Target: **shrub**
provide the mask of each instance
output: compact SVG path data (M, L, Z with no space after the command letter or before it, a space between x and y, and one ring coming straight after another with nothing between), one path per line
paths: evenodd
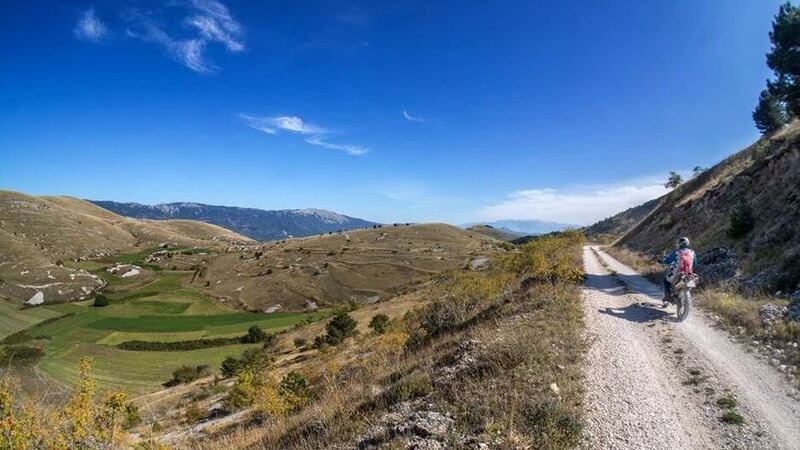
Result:
M32 336L24 330L22 330L7 336L2 341L3 344L19 344L33 340Z
M429 394L433 391L433 384L429 374L425 373L415 373L404 378L395 384L391 389L389 395L392 402L397 403L425 396Z
M351 337L357 334L357 321L353 319L350 315L344 312L342 312L334 316L326 326L326 335L327 343L331 345L337 345L344 341L346 338Z
M143 341L137 340L125 341L117 345L116 347L124 350L143 351L182 351L202 349L243 343L248 344L263 342L266 348L274 343L274 335L266 333L260 328L256 326L251 326L248 333L240 337L218 338L205 338L192 340L163 342L161 341Z
M29 365L33 364L44 355L44 350L40 347L33 347L25 345L12 345L0 350L0 364L4 365L16 364L25 365Z
M733 209L730 214L730 225L728 229L728 233L731 238L736 239L743 237L751 231L755 224L755 218L749 205L742 199Z
M240 359L236 358L232 356L228 356L221 364L221 373L226 377L230 377L236 375L243 369L243 365Z
M319 335L321 336L316 336L313 343L314 348L318 350L323 350L330 345L328 341L327 336L323 335Z
M137 406L132 403L128 403L125 408L125 416L126 420L125 425L126 428L131 428L136 426L140 424L142 420L140 412Z
M297 371L291 371L281 380L279 388L279 393L291 407L297 407L305 403L309 397L309 392L308 383L305 377Z
M184 365L174 371L173 372L173 378L165 384L168 386L174 386L180 384L188 384L202 377L210 375L210 368L206 365L200 365L193 367Z
M192 424L197 422L204 418L207 413L195 403L194 403L186 409L185 414L186 419L187 423Z
M284 414L290 407L279 393L280 387L271 376L263 371L254 372L249 369L242 371L234 386L231 390L228 397L225 401L225 405L227 409L232 410L240 409L246 407L252 407L258 414L276 416Z
M232 338L223 338L201 339L163 342L159 341L142 341L138 340L126 341L117 344L117 348L125 350L140 351L184 351L201 349L238 344L243 342L244 337L234 337Z
M383 334L389 329L390 320L388 316L384 314L378 314L371 319L369 326L376 334Z
M270 366L272 362L272 358L260 348L252 348L245 350L242 354L241 361L244 368L255 370L263 370Z
M298 338L294 338L293 343L294 344L296 348L301 348L307 345L307 340L303 338L297 337Z
M242 339L242 343L259 343L264 341L270 336L259 327L254 325L249 328L247 333Z
M95 307L104 307L108 306L110 302L109 301L107 297L104 295L100 294L95 297L93 305Z
M429 336L437 336L443 333L452 331L467 321L474 309L473 302L468 302L462 298L449 298L434 302L426 309L421 322L421 326Z
M744 417L737 413L733 411L728 410L721 415L720 418L724 423L731 424L740 425L744 423L745 421Z

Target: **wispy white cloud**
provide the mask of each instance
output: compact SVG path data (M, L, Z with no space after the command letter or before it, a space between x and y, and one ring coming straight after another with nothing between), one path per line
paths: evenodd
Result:
M244 50L243 31L241 24L234 19L229 12L226 6L219 2L214 0L193 0L192 4L199 13L187 18L187 23L196 28L206 40L213 42L223 43L230 52L240 52Z
M312 145L334 150L342 151L351 155L357 156L366 154L369 150L368 148L349 144L332 143L327 139L334 133L326 128L309 123L296 116L274 116L260 117L243 114L239 114L239 116L247 126L271 135L274 135L285 132L307 136L304 141Z
M181 64L198 73L214 73L220 69L207 55L207 50L210 44L217 43L223 45L230 53L238 53L245 50L243 26L234 19L225 5L215 0L193 0L187 3L175 3L184 7L183 27L174 26L168 29L159 10L146 10L138 9L126 11L125 17L129 25L125 33L130 37L158 44L165 48L170 56Z
M510 193L506 198L498 203L482 208L479 213L481 220L526 219L544 220L583 225L590 224L612 215L660 196L668 192L662 181L655 178L644 178L611 185L582 188L562 189L547 188L522 190Z
M369 150L368 148L349 144L342 144L332 143L325 140L326 139L324 135L315 135L305 139L307 143L329 149L343 151L351 155L358 156L366 154Z
M404 110L402 113L405 118L409 121L413 122L424 123L428 121L427 119L421 117L417 117L410 114L408 111Z
M74 35L79 39L90 42L97 43L102 41L108 34L108 28L96 15L94 8L90 8L82 14L73 30Z

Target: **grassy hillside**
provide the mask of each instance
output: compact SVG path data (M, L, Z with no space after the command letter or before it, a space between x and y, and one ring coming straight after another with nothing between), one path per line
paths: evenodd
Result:
M512 241L522 236L522 234L516 233L509 230L494 227L490 225L474 225L467 228L467 230L473 232L482 234L493 238L498 240L505 241Z
M94 258L104 255L153 247L165 242L174 246L214 248L225 248L232 242L246 243L252 240L213 225L189 221L170 221L162 222L127 219L84 201L68 197L36 197L9 191L0 191L0 297L22 303L41 290L47 303L83 298L102 285L101 280L89 273L63 265L73 259Z
M565 236L547 237L529 242L518 252L493 259L491 270L479 272L453 270L415 293L351 312L361 333L340 344L317 350L291 343L325 332L320 323L287 333L282 344L270 353L277 359L267 370L247 371L246 379L234 380L232 391L244 405L227 410L225 415L208 417L216 403L226 404L227 392L200 396L214 387L210 382L187 389L159 393L158 409L166 412L177 405L195 413L190 420L179 414L163 425L169 428L170 443L182 448L212 449L231 448L474 448L530 448L554 449L575 447L581 434L582 377L581 364L584 340L581 333L580 268L581 237L574 232ZM378 313L386 313L391 320L388 329L378 334L364 326ZM302 390L288 391L290 372L304 381ZM411 295L414 301L390 312L382 308ZM255 379L264 386L256 392L241 391ZM403 310L418 305L407 314Z
M280 306L280 310L301 310L314 305L320 307L353 302L382 301L411 289L416 284L427 281L434 275L454 268L465 267L472 261L481 259L499 250L499 242L489 237L443 224L390 226L249 246L211 259L200 255L183 257L183 265L198 268L192 285L233 306L259 311Z
M613 241L625 234L657 208L663 198L657 198L644 203L638 206L630 208L615 215L602 220L584 229L585 234L592 239L603 241Z
M649 254L659 254L673 247L678 236L690 236L701 257L701 267L734 267L724 275L730 277L745 275L740 280L749 288L791 292L800 286L800 212L800 125L796 122L770 137L764 138L683 184L662 199L656 209L622 237L617 246ZM750 211L753 223L738 233L730 233L731 224L742 226L742 221L732 219L734 212L742 206ZM725 251L708 252L710 249L724 247Z

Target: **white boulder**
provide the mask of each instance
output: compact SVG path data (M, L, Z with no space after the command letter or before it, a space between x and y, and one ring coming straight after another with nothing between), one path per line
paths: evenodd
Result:
M34 305L39 305L44 303L44 293L41 291L37 291L29 300L25 302L27 305L36 306Z

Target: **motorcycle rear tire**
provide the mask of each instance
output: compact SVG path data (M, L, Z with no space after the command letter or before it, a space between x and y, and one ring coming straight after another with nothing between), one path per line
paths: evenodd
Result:
M676 298L677 312L677 321L682 322L688 317L691 307L692 302L691 295L691 291L685 290L679 294Z

